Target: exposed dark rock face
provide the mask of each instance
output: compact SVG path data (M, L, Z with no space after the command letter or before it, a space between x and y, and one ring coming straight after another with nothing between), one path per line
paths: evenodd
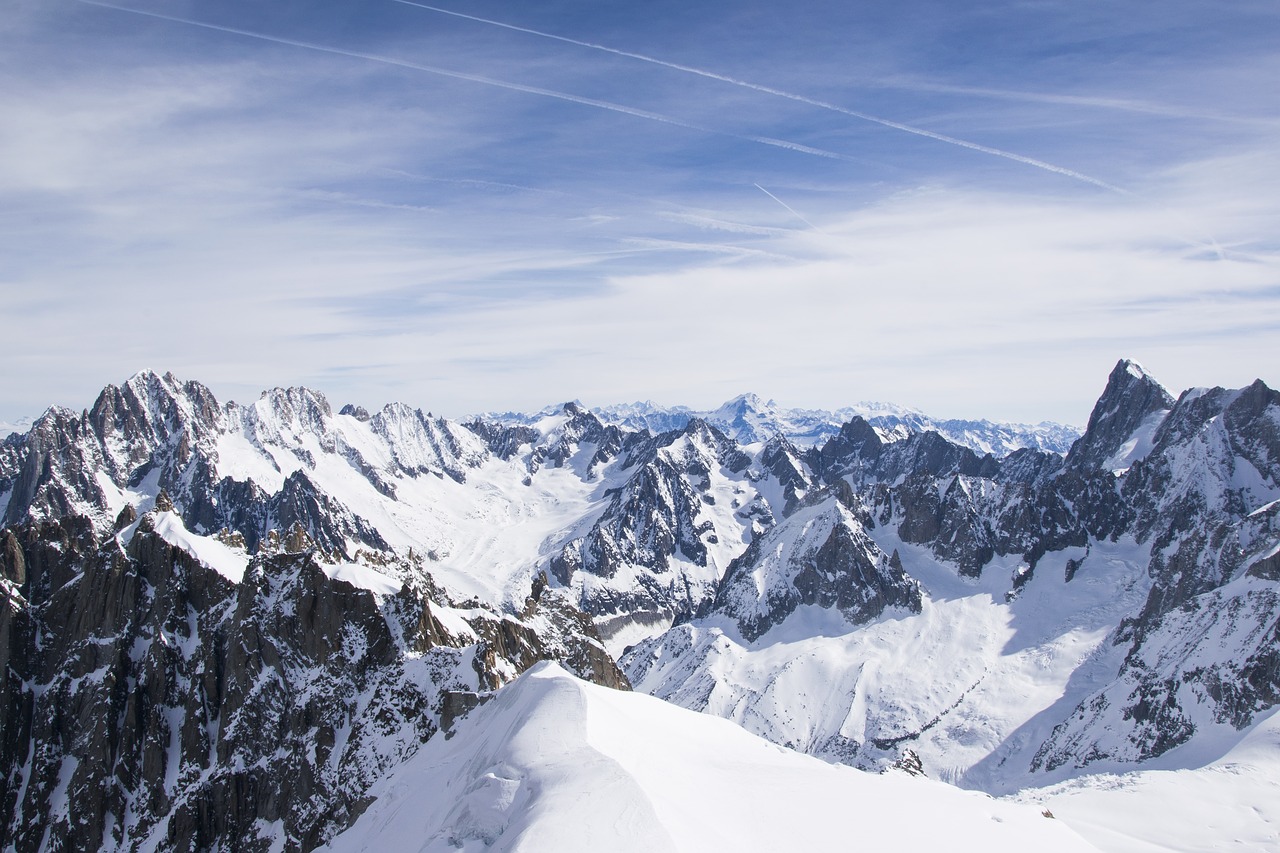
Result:
M1093 409L1085 434L1075 443L1067 456L1067 466L1085 470L1103 469L1108 459L1114 456L1148 419L1172 408L1174 401L1167 391L1133 362L1121 359L1110 374L1106 388Z
M931 555L964 577L979 577L1000 556L1015 593L1036 583L1045 554L1078 547L1065 571L1070 581L1102 542L1149 553L1150 595L1111 638L1128 655L1113 681L1064 720L1038 758L1041 768L1150 757L1188 740L1207 717L1241 727L1277 702L1274 584L1280 576L1280 396L1260 381L1241 390L1193 390L1175 401L1135 364L1120 362L1068 457L1027 448L997 460L928 431L906 434L854 416L826 444L802 452L780 435L747 447L688 413L661 435L622 429L571 403L526 425L456 424L403 405L334 412L322 396L302 388L274 389L249 406L219 405L205 387L148 372L104 391L88 412L51 409L25 434L0 441L0 505L11 528L0 534L3 798L16 848L87 842L94 832L109 846L260 846L278 829L300 850L320 841L357 811L369 782L449 719L537 660L552 656L601 683L626 686L596 633L724 616L753 642L805 606L839 611L850 625L922 607L922 591L902 565ZM536 497L571 483L584 511L538 543L527 564L536 586L507 613L450 601L402 551L405 530L379 526L423 494L457 496L473 486L524 493ZM189 530L257 555L242 584L233 584L160 538L150 504L178 515ZM359 552L408 565L404 592L380 597L331 578L324 564ZM754 429L759 401L743 398L723 415L744 436ZM83 826L56 802L71 794L89 801ZM822 747L837 757L858 752L850 741ZM1232 650L1230 659L1210 650L1208 637Z
M0 824L14 850L64 849L268 850L277 838L290 850L309 850L345 826L363 809L363 791L439 729L445 695L476 694L496 688L538 660L554 657L586 678L623 688L627 682L601 647L590 621L561 597L543 594L523 620L472 609L466 635L453 635L433 613L441 606L412 581L395 596L381 597L331 577L306 553L269 554L253 561L237 585L151 532L146 516L126 548L110 536L98 547L87 519L35 522L0 533L4 575L0 616Z
M852 624L863 623L880 615L890 606L919 612L921 605L920 586L903 572L900 561L896 563L873 542L855 516L832 495L816 500L758 539L729 567L710 610L735 620L743 637L752 642L789 617L800 606L809 605L838 610Z
M980 457L970 449L953 443L935 432L916 433L903 440L885 443L866 420L856 417L843 426L840 433L819 449L810 452L810 463L826 482L850 475L855 482L876 481L892 482L909 475L940 477L962 474L969 476L993 478L1000 471L1000 465L990 454Z
M760 465L771 474L783 488L784 504L782 508L782 516L791 514L813 486L813 480L798 450L783 436L776 436L767 442L760 456Z
M72 514L88 517L101 534L113 529L117 511L105 488L164 490L190 530L209 533L227 526L254 544L268 531L301 523L319 545L342 553L341 539L346 536L371 548L385 548L385 541L370 524L317 492L306 473L318 464L302 436L313 437L321 452L341 457L383 495L395 499L394 475L420 476L428 473L464 482L467 470L483 462L484 450L466 429L402 405L390 405L372 416L350 415L386 441L392 457L389 469L372 463L334 427L335 417L325 397L303 388L273 389L251 406L219 405L205 386L144 370L119 387L107 386L91 409L80 414L56 407L45 413L25 436L10 436L0 454L0 493L10 490L3 521L15 525L29 518L61 518ZM287 473L284 490L266 495L252 480L219 475L220 443L230 438L265 451L285 449L304 463L304 469Z
M541 438L541 433L532 427L522 425L510 426L481 421L474 421L466 424L467 428L474 432L485 444L496 457L507 460L518 454L523 447L531 447Z
M978 577L999 557L1009 576L1008 603L1039 582L1037 568L1051 552L1079 549L1061 560L1068 583L1084 572L1106 570L1090 553L1133 554L1151 579L1145 605L1117 618L1107 646L1118 648L1116 672L1101 679L1102 686L1058 723L1034 760L1036 771L1081 767L1100 761L1141 762L1187 742L1209 723L1244 728L1280 701L1276 628L1280 603L1280 395L1259 381L1241 390L1193 389L1176 400L1136 365L1122 360L1113 371L1083 434L1066 458L1035 450L1018 450L999 461L951 443L937 434L890 435L855 417L824 445L803 455L813 480L774 528L761 531L725 575L705 621L645 642L624 656L624 664L647 688L694 708L703 708L713 695L746 689L732 681L718 684L712 662L738 641L728 632L715 639L728 616L744 640L755 642L805 604L843 611L852 623L892 605L912 609L897 553L882 559L854 533L834 536L811 517L830 495L856 519L862 533L919 546L963 576ZM813 742L807 748L841 760L857 760L863 745L836 737ZM747 696L735 698L735 714L752 707Z
M1015 483L1025 487L1029 490L1042 486L1063 467L1063 457L1057 454L1033 449L1020 449L1006 456L1000 463L998 472L994 479L1001 483Z
M890 765L890 769L897 770L912 776L922 777L927 775L924 770L922 762L918 754L912 750L906 747L902 752L899 758Z
M813 468L827 482L851 473L855 474L874 467L884 450L885 444L871 425L862 417L854 417L841 427L840 432L821 447L813 450L810 455L810 461Z
M624 567L643 567L637 586L618 591L599 586L584 594L580 606L595 617L634 613L663 613L687 617L715 595L714 582L693 586L688 576L673 569L677 561L704 568L708 566L708 547L714 528L703 512L706 505L714 502L711 492L713 468L744 473L752 460L729 439L703 421L694 418L680 432L664 434L629 448L629 460L635 471L620 488L610 493L609 506L582 536L571 539L549 562L550 573L563 585L569 586L579 571L604 579L611 579Z
M1112 539L1132 531L1137 503L1121 493L1122 480L1104 465L1124 447L1156 435L1157 422L1174 402L1163 388L1129 361L1118 363L1090 419L1091 428L1080 438L1068 459L1033 449L1018 450L999 461L990 455L981 456L930 431L886 444L866 421L855 417L837 436L809 454L810 463L827 484L843 478L854 484L880 523L895 525L904 541L929 546L938 558L953 563L963 575L978 576L995 555L1021 554L1032 568L1046 552L1084 546L1091 539Z
M999 472L999 463L988 454L981 457L968 448L953 444L936 432L924 432L887 446L880 455L874 470L878 479L885 481L891 481L913 474L926 474L935 478L962 475L976 477L993 478Z
M1116 631L1115 640L1130 649L1114 683L1084 702L1055 731L1036 756L1037 767L1085 766L1100 759L1143 761L1190 740L1203 716L1241 729L1280 700L1279 650L1275 625L1280 603L1272 570L1280 538L1280 395L1257 381L1243 390L1208 389L1185 392L1155 431L1152 449L1120 478L1118 493L1127 513L1126 531L1151 547L1151 588L1144 607Z
M527 464L531 475L545 465L561 467L571 464L588 477L599 467L618 457L626 449L647 438L647 434L625 431L614 425L605 426L595 414L570 401L563 405L559 414L565 419L547 436L534 427L525 425L502 425L480 421L468 423L467 427L482 439L494 455L507 460L525 451L528 455ZM579 458L584 449L586 454Z
M612 577L622 564L643 565L660 574L668 571L671 559L678 554L695 564L706 565L706 547L699 537L710 527L699 524L696 519L700 506L699 496L675 465L667 459L657 459L646 466L620 490L604 515L595 524L586 538L570 546L552 565L553 571L562 583L568 584L573 571L582 570L605 578Z
M1115 682L1083 701L1065 721L1058 725L1035 757L1034 769L1053 770L1063 766L1085 767L1099 760L1142 762L1189 741L1203 722L1226 724L1241 730L1280 701L1280 633L1276 618L1280 610L1280 593L1274 584L1256 584L1237 589L1223 588L1197 597L1151 623L1140 644L1133 645Z
M1123 483L1122 494L1136 510L1135 529L1139 541L1150 540L1153 552L1150 571L1155 583L1139 626L1150 624L1155 618L1224 583L1242 569L1247 543L1240 543L1241 531L1251 541L1262 518L1250 518L1254 510L1280 489L1280 395L1259 381L1240 391L1213 390L1184 393L1162 424L1151 453L1132 468Z

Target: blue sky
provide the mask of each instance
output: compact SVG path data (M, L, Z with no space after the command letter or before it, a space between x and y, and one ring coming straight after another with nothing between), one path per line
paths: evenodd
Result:
M591 404L644 399L706 407L749 389L785 405L835 407L866 398L894 401L940 415L1082 423L1117 357L1134 357L1172 388L1280 379L1280 6L1272 2L1070 2L514 3L485 0L297 2L6 0L0 31L0 272L7 348L0 420L36 414L50 403L84 407L101 387L146 366L206 382L221 399L251 400L264 386L304 384L370 407L395 398L443 414L526 408L575 397Z

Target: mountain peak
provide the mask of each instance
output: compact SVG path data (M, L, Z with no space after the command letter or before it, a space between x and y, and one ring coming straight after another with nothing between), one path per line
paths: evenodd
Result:
M143 368L137 371L126 380L126 384L131 384L159 379L160 375L156 370L149 368Z
M768 406L756 393L748 392L736 396L725 403L721 408L722 410L731 409L742 411L758 411Z
M1118 362L1112 374L1122 371L1135 379L1142 380L1149 379L1154 381L1148 372L1144 369L1142 365L1135 361L1127 358L1122 358Z
M1110 373L1106 387L1094 407L1085 433L1073 446L1068 456L1068 465L1079 468L1109 467L1107 463L1124 447L1135 442L1135 437L1140 431L1146 436L1153 434L1164 414L1173 407L1175 401L1168 391L1137 363L1128 359L1120 359Z

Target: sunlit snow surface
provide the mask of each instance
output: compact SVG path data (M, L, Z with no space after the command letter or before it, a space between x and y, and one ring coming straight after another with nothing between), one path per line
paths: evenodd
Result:
M213 569L224 577L236 583L241 581L248 563L248 557L244 551L232 548L215 539L194 534L187 530L180 517L175 512L155 512L150 516L153 521L155 532L168 543L186 552L207 567ZM143 522L141 518L119 534L121 541L128 543Z
M1145 549L1128 542L1095 544L1070 583L1065 582L1065 560L1084 556L1084 548L1047 555L1036 569L1036 579L1011 601L1007 601L1017 560L996 560L977 581L960 577L925 551L880 528L873 533L887 551L897 550L908 573L920 581L925 591L922 612L890 611L873 623L855 628L827 609L803 607L755 642L745 642L731 623L713 619L694 621L635 649L623 662L637 689L687 707L731 719L767 739L834 760L849 760L853 743L887 742L882 752L893 758L906 745L920 754L931 776L989 790L1016 781L1027 770L1032 753L1077 702L1115 673L1117 651L1102 642L1120 618L1140 606L1147 592Z
M966 807L958 826L981 849L1004 849L985 835L990 798L895 775L880 778L811 761L760 743L713 716L725 718L770 741L831 760L882 765L908 747L918 752L931 779L1048 806L1058 822L1025 808L1033 826L1073 825L1103 850L1280 850L1280 725L1272 717L1242 735L1192 701L1196 739L1141 766L1097 763L1031 772L1036 753L1067 720L1095 744L1124 746L1123 703L1074 722L1077 705L1104 690L1129 694L1115 679L1128 645L1107 642L1112 629L1141 610L1149 590L1150 548L1128 538L1045 554L1019 591L1013 581L1028 570L1018 557L997 557L973 580L883 524L866 531L924 589L921 613L890 609L868 624L851 625L835 610L803 606L750 643L725 616L695 619L658 637L670 622L629 625L607 639L611 652L639 643L623 662L637 689L707 715L700 717L631 696L601 693L545 669L483 706L453 739L436 738L371 793L379 798L337 848L396 849L603 850L844 849L855 821L859 845L874 849L955 849L959 831L911 844L877 831L920 832L920 816ZM303 389L275 390L249 407L227 406L205 439L217 477L252 482L273 495L297 472L372 528L403 557L410 548L458 606L432 609L453 636L476 637L465 621L472 596L490 606L522 606L532 578L566 543L585 536L639 469L626 455L602 461L585 439L553 463L537 464L570 417L556 412L530 422L538 437L502 460L465 428L392 404L368 419L335 414ZM675 471L708 470L694 522L708 551L704 565L673 555L669 575L711 589L749 542L759 507L778 519L787 500L780 482L759 469L761 444L742 448L755 459L749 471L723 469L706 437L694 430L655 451ZM1238 456L1218 419L1164 461L1153 444L1159 412L1143 423L1105 463L1119 472L1141 460L1168 466L1162 498L1211 508L1242 500L1261 532L1280 493L1272 476ZM1274 621L1218 618L1232 606L1244 607L1275 593L1273 580L1242 576L1221 587L1196 613L1168 620L1145 643L1142 662L1154 671L1185 656L1240 660ZM249 556L201 530L188 530L174 513L152 514L157 534L234 582L243 576ZM109 520L128 503L145 513L157 503L159 467L137 482L96 476ZM365 563L324 564L327 575L386 596L401 585ZM643 565L621 564L611 579L578 571L571 593L638 587ZM1020 839L1020 849L1056 849L1041 839ZM111 457L128 455L124 444L105 448ZM127 544L138 524L119 534Z
M1160 853L1209 853L1213 851L1280 851L1280 715L1274 710L1246 733L1226 736L1235 741L1221 757L1201 766L1196 755L1180 751L1149 763L1152 768L1118 774L1089 775L1043 789L1028 789L1015 799L1045 807L1101 849L1115 853ZM1210 750L1222 744L1206 745Z
M845 850L1064 852L1094 849L1062 822L1045 818L1039 808L997 800L897 772L879 775L830 764L774 746L727 722L677 708L647 696L610 690L580 681L552 664L539 664L460 723L452 738L437 737L368 792L375 800L353 826L324 848L333 851L525 851L529 853L728 851L739 853Z
M637 648L625 661L637 688L687 707L730 719L772 741L840 761L849 742L887 741L882 754L890 757L906 746L919 753L929 776L1046 808L1102 850L1124 853L1279 850L1280 846L1280 716L1273 713L1243 733L1210 718L1209 710L1188 702L1199 733L1193 741L1141 765L1100 762L1083 770L1068 766L1049 773L1028 770L1036 751L1080 701L1112 682L1128 646L1107 643L1111 627L1140 606L1148 591L1147 549L1127 540L1047 555L1036 568L1036 579L1008 600L1017 560L997 560L976 580L962 578L921 548L903 543L882 528L874 532L883 548L898 549L905 567L927 590L922 613L890 612L871 624L853 628L831 611L805 607L755 642L747 642L723 621L697 620ZM1214 602L1183 628L1158 632L1149 640L1148 656L1184 654L1182 645L1247 657L1248 638L1237 636L1232 622L1215 620ZM1224 598L1270 585L1247 577L1223 588ZM1127 729L1118 706L1101 724L1121 736ZM1071 582L1065 580L1065 561L1084 558Z
M534 568L590 514L606 489L618 485L606 476L590 481L572 466L543 468L532 478L519 457L507 461L489 455L474 434L449 423L453 439L476 467L466 467L464 483L441 473L442 459L428 451L433 441L415 433L425 429L416 414L391 405L366 423L348 415L325 416L320 422L320 437L299 425L282 424L276 411L260 402L243 416L244 429L220 436L217 447L219 475L256 482L267 493L277 492L289 474L300 470L325 493L371 524L395 550L426 556L432 576L460 600L474 598L502 605L523 602ZM380 473L394 490L394 498L379 491L351 459L359 459ZM548 432L559 424L550 418L538 427ZM403 472L421 469L415 476Z

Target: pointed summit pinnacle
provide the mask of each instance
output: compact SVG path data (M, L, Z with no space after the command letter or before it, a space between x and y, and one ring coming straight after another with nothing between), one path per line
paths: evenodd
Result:
M1121 359L1112 370L1107 385L1092 411L1085 434L1074 444L1067 458L1068 466L1078 468L1099 468L1121 448L1148 419L1172 408L1175 400L1166 389L1133 360Z

